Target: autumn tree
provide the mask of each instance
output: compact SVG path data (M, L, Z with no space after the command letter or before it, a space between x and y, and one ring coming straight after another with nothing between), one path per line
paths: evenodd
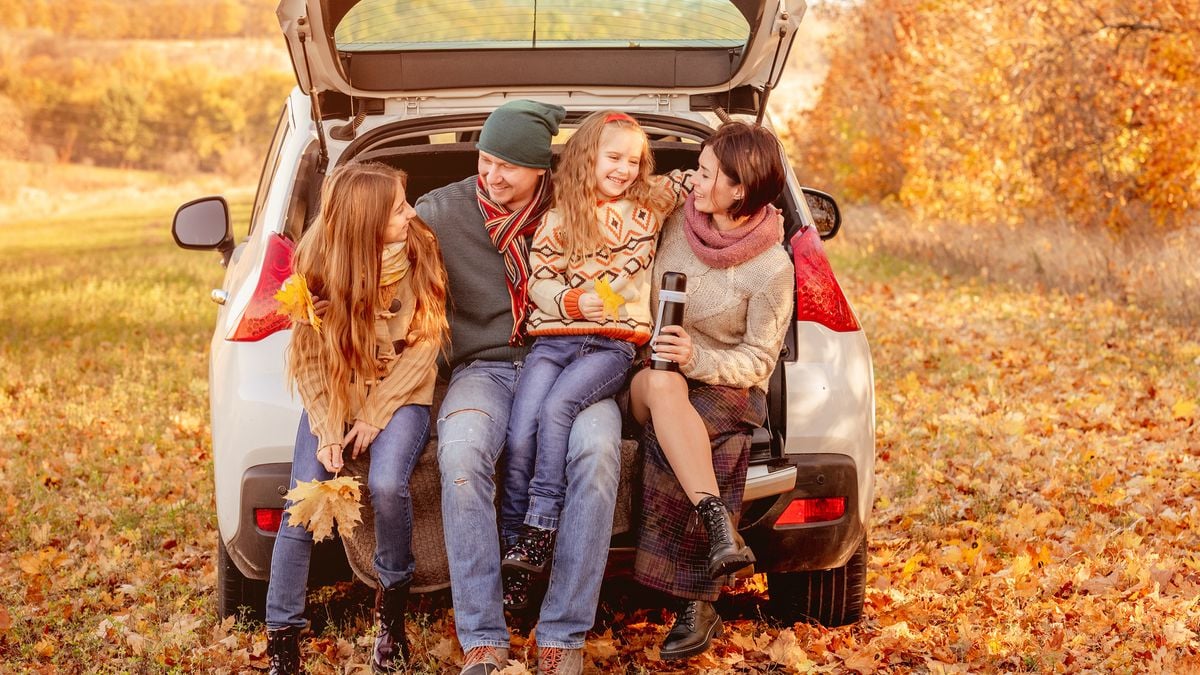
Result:
M1200 175L1200 72L1194 59L1200 44L1200 4L1182 0L1066 0L1054 3L1025 0L983 4L961 0L868 0L844 10L831 53L831 69L819 105L790 129L800 153L816 176L854 200L896 200L928 216L962 222L1021 222L1052 217L1086 225L1120 229L1143 221L1172 227L1195 215Z

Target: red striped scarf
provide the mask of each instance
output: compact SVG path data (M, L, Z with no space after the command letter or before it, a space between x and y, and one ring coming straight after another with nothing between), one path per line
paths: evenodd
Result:
M514 323L509 342L511 346L524 344L524 323L529 310L528 281L530 272L527 237L532 236L550 207L552 191L549 171L541 179L533 199L517 212L508 211L489 197L481 177L477 178L477 200L485 222L485 227L494 245L503 255Z

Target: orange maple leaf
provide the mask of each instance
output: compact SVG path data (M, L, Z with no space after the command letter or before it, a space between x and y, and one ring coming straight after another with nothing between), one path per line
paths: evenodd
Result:
M287 510L292 524L303 526L314 534L314 541L321 541L332 536L333 527L336 523L342 535L349 535L361 520L361 485L355 477L344 476L322 481L300 482L284 496L292 504Z

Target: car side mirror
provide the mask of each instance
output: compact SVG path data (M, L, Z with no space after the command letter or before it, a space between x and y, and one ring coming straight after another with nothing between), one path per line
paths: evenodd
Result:
M808 187L803 187L802 191L809 210L812 216L818 232L822 240L832 239L839 232L842 221L839 208L834 198L827 193Z
M182 248L192 250L216 250L221 253L223 265L229 261L234 245L228 205L222 196L212 196L194 200L183 205L176 211L172 226L172 233L176 244Z

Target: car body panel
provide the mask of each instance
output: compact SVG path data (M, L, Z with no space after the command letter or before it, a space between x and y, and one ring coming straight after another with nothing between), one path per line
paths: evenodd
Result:
M855 461L861 477L857 511L868 524L873 496L875 456L875 417L873 370L869 348L864 331L836 332L814 322L797 322L795 360L785 363L786 394L788 417L784 450L784 455L834 453L849 456Z

